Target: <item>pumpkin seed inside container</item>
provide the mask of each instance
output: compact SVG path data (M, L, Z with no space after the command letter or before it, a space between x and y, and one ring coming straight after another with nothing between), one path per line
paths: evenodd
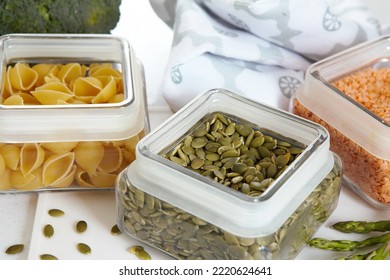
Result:
M76 35L68 36L57 34L11 34L1 36L0 59L1 84L0 101L0 192L12 192L56 189L69 189L114 188L117 174L135 159L135 145L149 130L149 126L143 82L143 70L132 49L126 40L117 37L104 35Z
M307 71L305 84L298 92L292 103L292 111L296 114L321 124L327 128L331 136L331 150L338 154L343 160L345 169L344 178L346 185L350 187L375 207L387 209L390 205L390 95L389 87L390 79L388 52L390 45L390 36L385 36L376 40L365 43L313 64Z
M216 89L200 95L161 126L138 143L137 158L117 179L116 196L118 208L118 225L122 232L138 239L178 259L293 259L335 209L338 199L342 169L340 160L329 151L329 140L327 132L323 127L296 117L291 114L251 101L226 90Z

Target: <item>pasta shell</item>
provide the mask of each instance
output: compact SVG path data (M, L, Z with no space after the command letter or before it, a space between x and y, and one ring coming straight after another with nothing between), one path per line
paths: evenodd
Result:
M24 63L16 63L14 67L9 68L9 79L11 84L13 88L20 90L30 90L35 84L38 78L38 74L36 71L29 67L29 65Z
M0 175L5 171L6 167L5 162L2 156L0 154Z
M26 105L39 105L40 103L35 97L30 94L21 92L14 95L20 96L23 100L23 104Z
M91 175L95 174L97 168L102 160L104 155L104 149L103 145L99 142L79 142L74 150L76 163L83 169L87 171L87 173Z
M38 87L33 91L31 91L31 93L41 104L46 105L50 105L57 104L58 100L66 101L72 97L73 97L73 94L67 86L59 82L50 82L52 83L45 84L39 87Z
M45 149L49 150L54 153L64 154L65 153L69 152L74 148L75 148L78 143L79 142L48 142L44 143L41 143L41 147L42 147Z
M122 151L120 147L104 147L104 155L98 167L98 170L106 173L110 173L116 171L122 164L123 159L123 155Z
M138 143L140 139L141 138L137 135L134 136L126 140L125 141L125 145L126 149L130 150L131 151L135 151L136 146Z
M37 72L38 76L38 78L36 82L36 86L40 86L45 83L44 78L51 73L55 75L57 75L59 70L57 65L53 64L40 63L33 66L32 69L33 69Z
M53 82L62 83L58 77L52 73L49 73L48 75L44 77L44 82L45 84L49 84Z
M28 189L30 184L34 181L35 177L32 173L26 175L28 176L24 176L20 170L15 170L17 171L11 171L11 183L14 188L19 189Z
M82 187L94 187L90 180L90 177L86 171L80 168L79 167L76 171L76 175L75 178L78 185Z
M82 76L82 69L80 64L78 63L68 63L61 68L58 74L58 78L64 83L70 84L71 82L72 81Z
M136 152L125 149L122 149L123 155L126 162L129 163L133 162L135 159L135 153Z
M115 186L116 177L118 177L114 174L109 174L102 172L97 172L96 174L90 177L90 180L93 186L101 188L110 188Z
M102 65L95 67L91 68L90 72L90 76L96 77L101 76L112 76L117 78L121 78L122 76L121 72L118 70L114 68L113 68L111 64L102 64Z
M11 170L9 168L5 168L1 174L0 175L0 190L9 190L13 188L11 181Z
M3 94L3 98L6 98L13 94L17 90L13 89L10 79L10 69L12 69L11 65L10 67L9 65L6 72L6 76L4 84L4 89L6 93L8 93L7 95Z
M73 85L73 90L76 96L95 96L100 92L103 87L101 81L93 77L81 77L77 79L76 79Z
M24 105L24 101L22 97L18 95L13 95L9 97L4 100L3 103L5 105Z
M55 154L49 157L45 162L43 168L43 184L46 186L50 186L55 185L63 180L71 171L72 167L74 163L75 155L73 152L70 152L65 154Z
M17 189L22 190L33 190L44 187L43 186L42 177L42 168L39 168L35 170L30 174L26 176L28 176L32 175L33 177L33 179L26 184L22 184L18 186L16 186ZM29 180L30 180L30 178L26 179Z
M122 93L118 94L117 94L113 96L113 97L108 100L108 103L118 103L122 102L125 98L124 99L124 94Z
M43 148L41 147L36 143L25 143L22 147L20 151L20 168L23 175L25 176L40 167L43 162L45 158L45 153Z
M3 158L5 162L5 165L12 170L16 170L19 168L20 156L20 149L18 146L10 144L7 144L0 147L0 153Z
M71 170L68 175L63 178L64 179L59 180L56 184L52 184L51 187L58 188L65 188L70 186L73 182L75 178L76 168L77 170L76 165L73 165Z
M92 102L93 104L98 103L105 103L114 96L115 96L116 92L116 83L114 78L112 77L111 77L109 82L92 100Z

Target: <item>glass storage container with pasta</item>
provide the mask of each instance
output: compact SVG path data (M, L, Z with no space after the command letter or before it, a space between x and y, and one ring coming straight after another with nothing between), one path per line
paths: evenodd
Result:
M390 53L390 36L384 36L372 41L364 43L318 62L308 68L305 83L298 91L292 102L292 112L296 114L321 124L325 126L331 135L331 150L339 155L343 161L345 170L343 180L350 187L376 208L390 208L390 65L389 61Z
M215 89L200 95L139 142L136 148L137 159L118 175L116 189L117 211L117 223L122 232L164 252L177 259L293 259L333 212L338 203L342 170L342 164L338 157L329 151L329 137L327 131L321 126L289 113L260 104L223 89Z
M135 159L135 145L149 130L149 122L146 107L143 66L137 59L130 45L125 39L108 35L11 34L0 37L0 65L1 77L0 114L0 192L36 191L40 190L114 188L117 175Z

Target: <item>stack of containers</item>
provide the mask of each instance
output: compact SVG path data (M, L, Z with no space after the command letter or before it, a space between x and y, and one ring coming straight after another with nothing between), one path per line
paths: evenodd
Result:
M118 224L122 232L164 252L177 259L293 259L332 213L337 205L341 183L342 167L340 159L329 150L329 134L323 127L287 112L266 106L222 89L214 89L198 96L139 142L136 149L137 159L118 176L116 190Z
M380 208L390 208L390 72L389 68L390 46L390 36L384 36L377 39L346 50L314 64L308 68L304 85L298 92L292 103L292 111L296 114L321 124L327 128L331 137L331 150L341 157L345 168L344 177L345 183L374 206Z
M109 188L113 189L117 175L135 159L135 147L138 142L149 130L149 122L146 107L144 77L143 68L126 40L108 35L11 34L0 37L0 60L1 82L0 107L0 192L15 192L57 189L82 189Z

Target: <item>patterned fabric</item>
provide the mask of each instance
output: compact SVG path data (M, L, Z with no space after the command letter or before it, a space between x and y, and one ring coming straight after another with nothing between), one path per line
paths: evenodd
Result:
M350 47L381 35L379 23L370 13L367 7L358 0L190 0L149 0L152 6L161 19L173 28L174 34L171 52L161 88L164 97L173 111L177 111L198 94L213 88L224 88L260 102L283 109L288 110L290 98L303 82L305 70L312 63Z

